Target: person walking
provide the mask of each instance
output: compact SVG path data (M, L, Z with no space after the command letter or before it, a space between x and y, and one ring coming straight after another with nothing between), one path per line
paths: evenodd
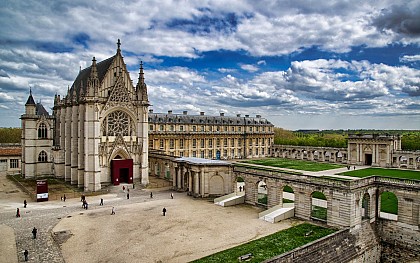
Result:
M115 209L116 208L112 207L111 215L115 215Z
M170 193L172 194L170 195L172 200L174 197L173 193Z
M32 231L33 237L33 239L36 239L37 234L37 230L35 226Z
M127 191L127 199L129 199L129 193Z
M28 261L28 254L29 254L28 250L25 249L24 252L24 257L25 261Z
M66 197L65 193L63 198L64 202L66 201Z
M20 212L19 208L17 208L16 215L17 218L20 217Z
M100 199L100 204L98 205L103 206L103 198Z
M86 211L88 208L88 204L89 203L85 202L85 207Z
M165 207L164 207L162 211L164 217L166 215L166 211L167 211Z
M150 198L153 198L153 194L154 193L150 192Z
M27 204L26 198L24 201L24 208L26 208Z

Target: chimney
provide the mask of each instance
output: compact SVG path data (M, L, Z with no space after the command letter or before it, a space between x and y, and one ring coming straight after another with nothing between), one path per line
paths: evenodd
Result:
M220 112L220 116L224 116L224 113L222 112Z
M256 115L256 118L261 118L261 115Z
M172 114L172 110L168 110L168 114Z
M187 115L188 113L188 111L183 111L183 115Z
M241 117L241 114L237 114L237 117Z
M153 113L153 109L149 109L149 113Z
M250 115L245 115L246 118L250 117L248 116Z

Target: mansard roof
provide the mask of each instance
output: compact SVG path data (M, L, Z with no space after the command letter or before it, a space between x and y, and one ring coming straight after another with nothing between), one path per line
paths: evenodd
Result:
M78 98L80 95L80 90L82 86L84 90L85 90L87 86L89 76L90 76L92 66L90 66L80 71L73 84L68 94L71 99L75 90ZM103 79L109 67L110 67L116 56L116 55L113 56L96 64L98 75L99 80L101 83Z
M257 117L249 117L247 114L245 117L235 116L237 117L227 116L218 116L196 115L181 114L165 113L155 113L149 112L149 123L158 123L165 124L169 123L178 124L186 124L209 125L249 125L270 126L274 125L266 119L258 115Z

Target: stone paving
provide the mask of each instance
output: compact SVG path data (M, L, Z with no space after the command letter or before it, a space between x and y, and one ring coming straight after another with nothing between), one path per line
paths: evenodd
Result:
M73 198L65 201L31 202L28 203L27 208L23 208L23 202L19 207L21 214L20 218L16 218L16 210L10 209L0 212L0 225L5 225L14 229L18 262L25 262L23 252L26 248L29 252L29 260L26 262L40 262L59 263L64 262L59 245L54 241L52 230L59 221L70 214L79 211L83 214L86 210L81 207L80 199ZM149 199L149 195L150 191L136 187L136 189L132 189L132 185L124 185L130 188L130 199L127 199L126 192L121 189L123 185L110 187L110 194L100 196L87 196L88 210L106 207L111 211L112 206L120 204L128 204L138 202L143 202ZM37 229L37 238L33 240L32 230L35 226ZM0 262L16 262L16 258L10 259L3 259ZM104 206L99 206L100 198L104 198ZM159 193L154 193L154 196L159 196Z

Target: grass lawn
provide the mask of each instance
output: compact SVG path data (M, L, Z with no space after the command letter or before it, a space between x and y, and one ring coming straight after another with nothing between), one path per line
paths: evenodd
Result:
M380 211L383 212L397 215L398 213L398 200L394 193L388 192L383 192L381 195L381 204Z
M326 221L327 219L327 208L325 208L317 206L313 206L312 209L311 213L311 217Z
M368 168L364 169L348 171L340 174L343 175L357 177L366 177L374 175L398 178L413 179L420 180L420 171L404 170L393 169L377 168Z
M252 259L246 262L261 262L304 245L308 243L335 232L335 230L313 225L308 223L304 223L296 226L250 242L244 244L230 249L225 250L203 258L197 260L192 262L198 263L217 262L233 262L237 263L240 256L250 253L253 255ZM312 233L306 237L306 233Z
M266 159L252 160L244 161L242 162L246 163L262 165L281 168L286 168L307 171L320 171L346 167L343 165L325 163L321 163L301 160L294 160L278 158L268 158Z
M290 186L286 185L285 187L284 185L283 191L285 192L294 193L292 188Z

